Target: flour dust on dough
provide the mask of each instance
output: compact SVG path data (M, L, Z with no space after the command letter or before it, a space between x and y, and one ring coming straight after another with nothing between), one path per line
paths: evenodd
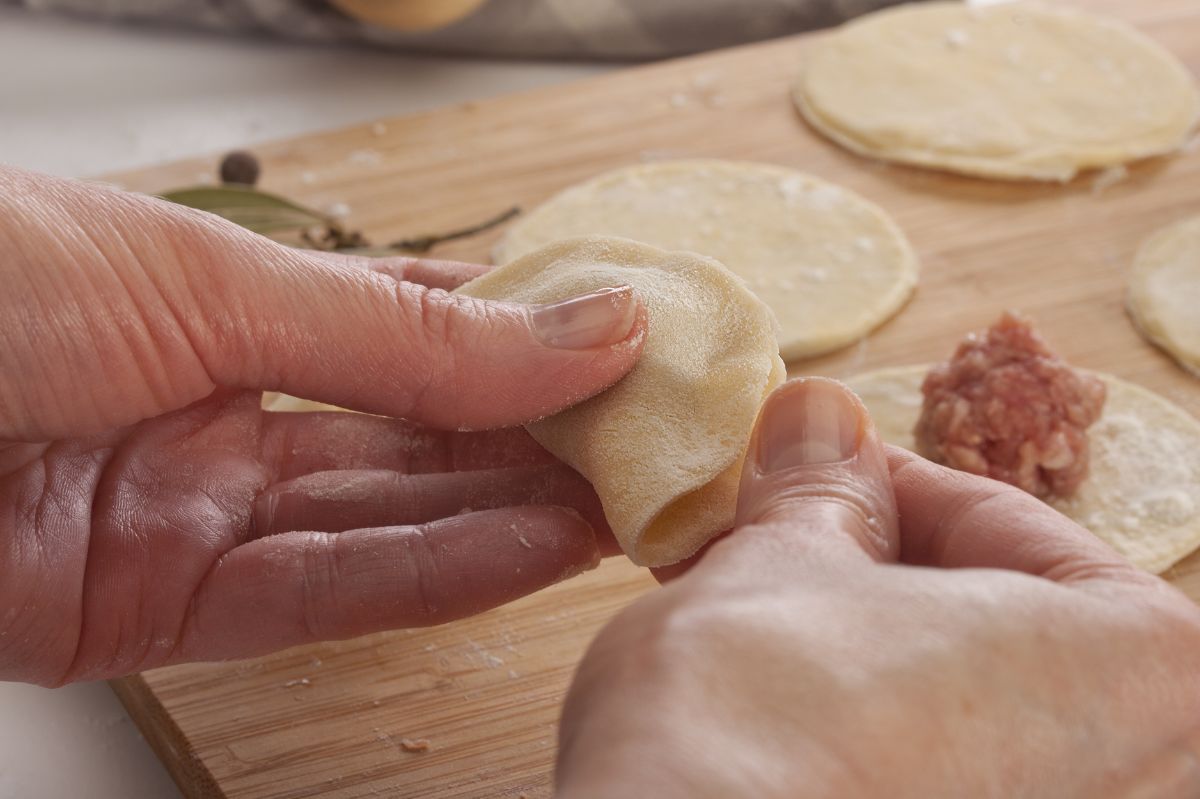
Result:
M883 210L853 192L798 171L769 164L703 159L652 163L617 169L565 190L513 225L495 253L500 264L559 239L594 234L626 237L669 250L689 250L717 259L737 275L771 308L780 323L779 348L785 360L815 356L855 342L897 312L911 296L917 281L917 258L902 232Z
M755 418L765 396L785 379L785 369L777 350L774 321L769 309L718 261L691 253L666 251L635 241L600 236L555 242L507 264L459 288L456 292L478 298L529 303L553 302L606 287L631 286L647 312L648 326L642 355L633 369L616 385L586 401L527 427L533 438L592 482L617 541L635 563L648 566L668 565L692 555L707 541L732 526L742 465Z
M1091 470L1075 496L1050 501L1051 505L1100 537L1138 567L1159 574L1200 546L1200 421L1160 395L1111 375L1093 372L1106 383L1107 399L1101 418L1088 429ZM858 394L871 413L882 438L889 443L914 451L913 429L922 408L921 385L929 366L908 366L859 374L844 381Z
M1135 257L1128 294L1128 309L1136 327L1148 340L1170 354L1183 368L1200 377L1200 215L1176 223L1154 234L1140 247Z
M1200 114L1200 98L1191 75L1178 59L1147 36L1122 23L1076 11L1027 3L1004 3L985 7L956 2L909 4L861 17L814 43L807 55L793 93L801 113L815 129L854 152L882 159L998 179L1070 180L1081 169L1110 167L1141 158L1173 152L1185 143Z

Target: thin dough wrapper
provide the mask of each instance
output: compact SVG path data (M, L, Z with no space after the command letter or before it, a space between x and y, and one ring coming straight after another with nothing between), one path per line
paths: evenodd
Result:
M1136 327L1148 340L1168 353L1186 370L1200 378L1200 215L1174 224L1154 234L1140 248L1135 258L1128 298L1128 308Z
M741 467L757 412L765 396L785 379L785 367L778 355L773 318L768 308L719 262L690 253L669 252L625 239L592 237L556 242L486 274L456 291L473 297L529 303L553 302L606 287L632 286L648 314L648 332L640 361L621 381L597 396L528 427L531 436L593 483L618 542L635 563L648 566L668 565L692 555L708 540L732 526Z
M795 87L794 100L811 126L848 149L867 156L961 173L1001 179L1069 180L1081 169L1108 167L1179 149L1200 114L1200 96L1185 66L1152 39L1119 22L1071 10L1024 3L980 7L944 2L906 5L864 16L814 43Z
M503 263L559 239L585 235L621 236L666 249L693 251L716 259L741 278L773 311L780 326L779 343L782 357L789 361L823 354L859 340L900 310L912 294L918 279L917 257L900 229L881 208L848 189L793 169L770 164L712 159L691 159L634 165L610 171L564 190L513 224L496 250L496 261Z
M1053 500L1049 504L1088 529L1142 569L1154 573L1162 572L1200 546L1200 422L1162 396L1111 375L1093 372L1107 384L1107 399L1101 419L1089 428L1090 473L1073 497ZM845 380L869 409L881 436L888 443L911 450L915 448L912 431L922 408L921 385L929 366L909 366L864 373Z

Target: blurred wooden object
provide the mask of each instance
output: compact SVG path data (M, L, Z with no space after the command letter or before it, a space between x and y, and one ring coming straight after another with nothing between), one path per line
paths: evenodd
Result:
M488 0L330 0L334 5L345 13L364 22L404 31L429 30L449 25L474 12Z

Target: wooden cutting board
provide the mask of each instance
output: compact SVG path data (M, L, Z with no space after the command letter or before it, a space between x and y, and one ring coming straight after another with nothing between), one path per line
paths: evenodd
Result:
M1181 156L1142 163L1113 185L1088 175L1066 186L994 183L874 163L843 152L808 129L791 107L788 86L812 38L802 36L624 71L578 83L258 147L266 169L264 186L321 207L344 202L353 224L382 240L471 224L517 203L528 210L562 187L613 167L655 159L701 156L760 160L794 166L843 184L888 208L910 237L923 263L920 288L908 308L860 345L818 360L792 364L792 373L842 376L869 368L942 358L963 333L989 323L1003 308L1019 308L1031 313L1054 346L1076 365L1109 371L1150 387L1200 416L1200 385L1136 335L1123 310L1124 283L1134 249L1155 228L1200 210L1200 139ZM112 684L188 797L548 797L557 711L573 668L599 626L653 584L645 573L615 558L594 572L472 620L426 630L404 631L297 649L252 661L163 668ZM1200 4L1192 0L1080 0L1073 4L1127 19L1172 50L1200 75ZM129 188L153 192L188 183L213 170L214 159L199 159L112 177ZM498 233L442 247L437 256L485 260ZM1200 555L1177 566L1168 576L1200 600ZM402 738L429 740L426 752L404 752Z

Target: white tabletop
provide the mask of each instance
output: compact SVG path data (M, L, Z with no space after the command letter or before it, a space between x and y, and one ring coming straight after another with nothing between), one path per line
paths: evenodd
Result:
M568 80L609 68L600 66L434 59L359 49L317 48L272 41L238 39L145 27L121 28L0 9L0 162L67 176L85 176L246 145L261 141ZM0 799L124 799L180 796L171 781L105 683L85 684L54 691L0 682Z

